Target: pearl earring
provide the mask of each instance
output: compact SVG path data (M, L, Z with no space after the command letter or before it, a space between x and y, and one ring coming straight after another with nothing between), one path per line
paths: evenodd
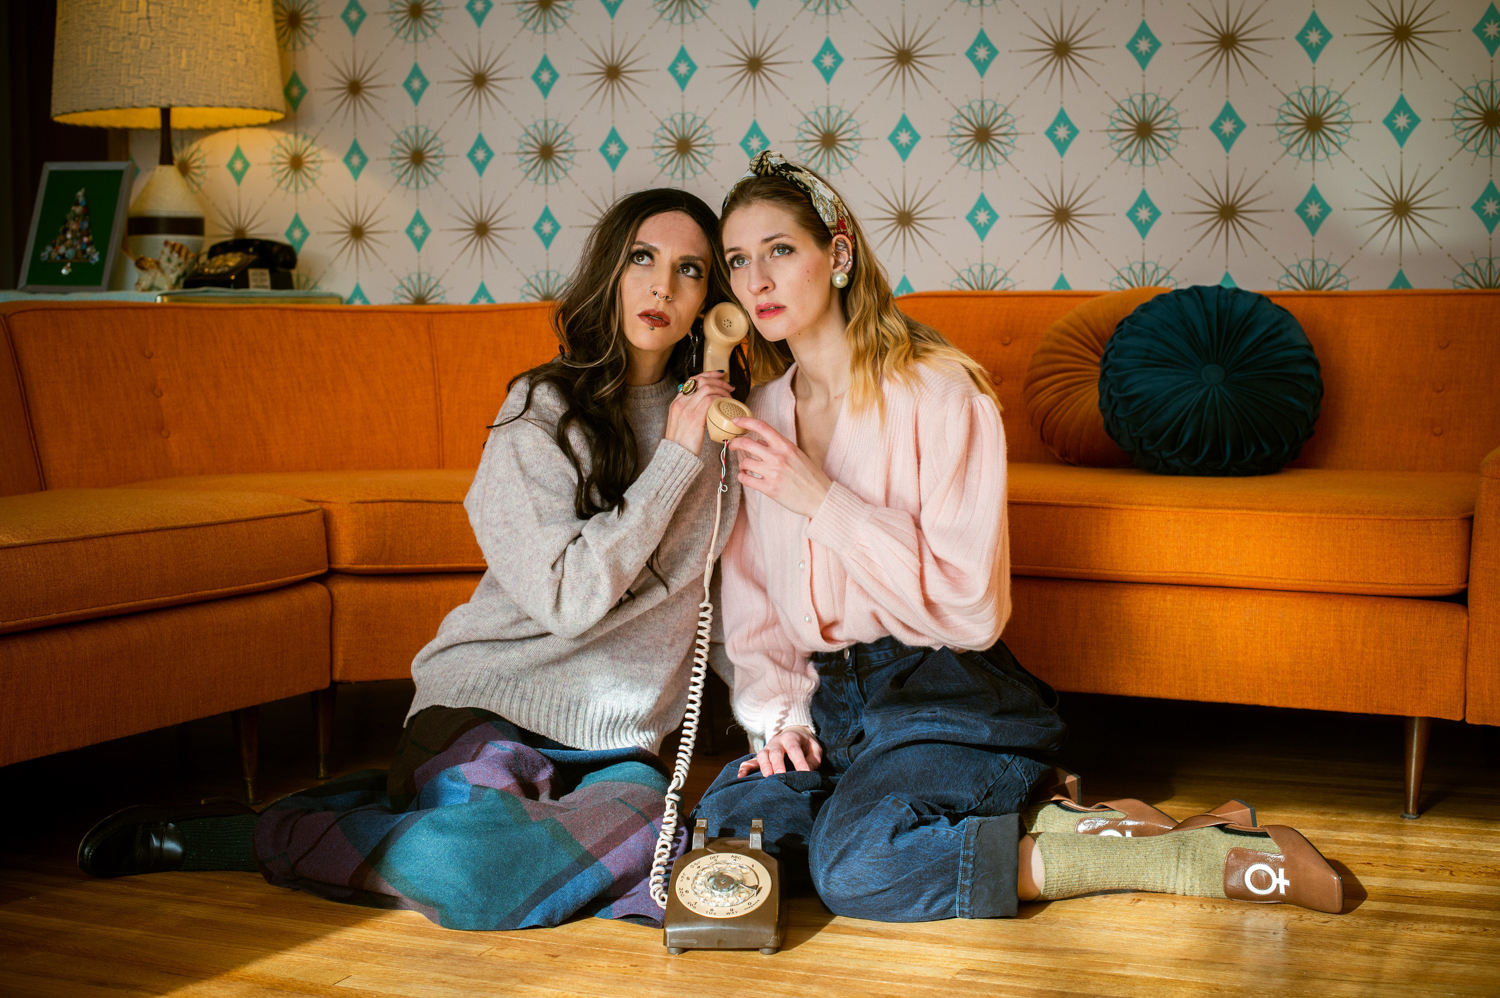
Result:
M832 283L834 287L841 289L847 286L849 279L847 274L842 272L835 272L832 277Z

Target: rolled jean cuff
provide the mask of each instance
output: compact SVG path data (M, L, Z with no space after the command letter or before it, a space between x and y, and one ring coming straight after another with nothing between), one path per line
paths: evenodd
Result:
M956 917L967 918L1015 917L1018 910L1018 850L1021 833L1020 817L1016 813L992 817L971 817L964 820L964 836L955 909Z

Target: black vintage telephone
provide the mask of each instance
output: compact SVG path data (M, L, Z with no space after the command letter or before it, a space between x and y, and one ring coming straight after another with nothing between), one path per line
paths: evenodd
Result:
M680 743L650 877L651 895L664 910L664 943L674 956L688 949L757 949L766 954L776 953L783 941L786 913L780 897L777 861L762 850L762 822L754 819L749 839L706 839L706 822L700 819L693 832L692 850L676 862L668 884L666 870L671 858L678 821L679 793L686 781L696 738L707 668L713 609L710 594L713 551L717 546L728 440L748 431L735 426L731 420L751 415L749 408L736 398L718 399L709 410L706 427L711 439L722 444L720 498L704 574L704 594L695 644L694 661ZM704 319L703 361L693 364L705 371L731 370L732 353L749 331L749 316L737 304L727 302L714 306Z
M245 238L218 242L203 253L196 269L183 280L183 288L214 287L244 289L281 290L294 288L293 270L298 266L296 250L287 244L265 239Z

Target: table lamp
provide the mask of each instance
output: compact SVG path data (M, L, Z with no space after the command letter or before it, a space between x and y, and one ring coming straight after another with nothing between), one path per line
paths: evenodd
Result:
M160 162L128 209L126 244L130 257L161 257L165 240L181 243L194 255L201 251L205 232L203 207L173 163L171 128L201 129L257 126L285 117L271 0L58 0L51 115L61 123L112 128L160 128Z

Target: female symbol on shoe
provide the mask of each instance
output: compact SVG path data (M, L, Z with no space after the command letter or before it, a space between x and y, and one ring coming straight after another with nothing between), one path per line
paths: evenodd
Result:
M1256 863L1248 868L1243 876L1246 888L1258 896L1265 896L1270 894L1279 887L1282 895L1286 894L1286 888L1291 885L1284 871L1275 869L1265 863ZM1264 872L1270 879L1268 885L1263 889L1257 887L1251 877L1258 872Z

